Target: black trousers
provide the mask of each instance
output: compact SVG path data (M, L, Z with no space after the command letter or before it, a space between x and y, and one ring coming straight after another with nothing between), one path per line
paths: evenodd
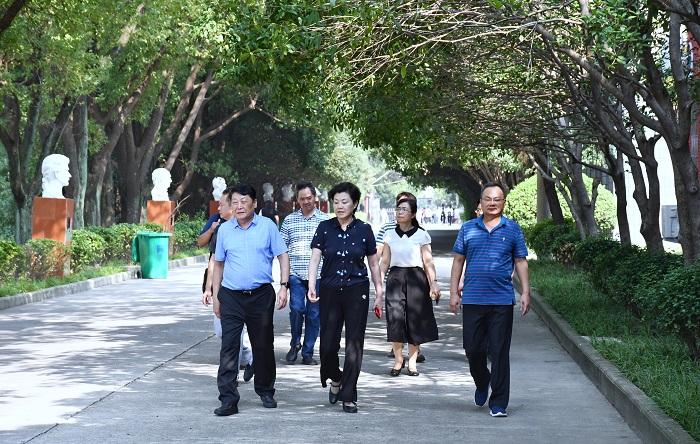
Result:
M333 287L320 285L319 292L320 314L320 357L321 361L320 374L322 386L326 387L327 380L336 381L341 381L341 388L337 399L344 402L357 401L357 383L361 369L370 295L369 290L369 280L349 287ZM339 367L339 357L340 343L343 326L345 326L345 358L342 372Z
M475 382L476 388L481 391L487 390L491 385L491 394L489 400L489 407L497 406L506 409L509 403L510 373L509 353L512 335L513 315L513 305L474 305L466 304L462 306L463 318L463 345L469 364L471 374ZM491 358L491 371L489 371L487 364L487 348Z
M388 342L408 343L418 345L438 339L438 330L429 293L429 286L425 270L419 267L392 267L387 275L385 296L387 327L387 338Z
M255 391L259 396L274 395L274 386L276 378L276 367L274 353L274 340L273 317L275 299L275 293L271 284L266 284L251 292L245 292L229 289L222 286L218 294L222 328L222 342L220 354L220 363L217 378L217 383L219 391L219 400L223 403L237 403L240 399L237 384L239 365L240 337L245 323L248 327L248 333L253 354L254 380Z

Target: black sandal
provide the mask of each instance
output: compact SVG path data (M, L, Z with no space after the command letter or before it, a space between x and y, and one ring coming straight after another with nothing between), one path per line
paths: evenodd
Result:
M336 386L332 380L330 383L329 396L329 400L330 404L337 404L341 383L339 380ZM337 387L338 391L337 393L333 393L332 389Z
M347 413L357 413L358 411L357 405L356 403L351 401L352 402L343 402L343 411Z

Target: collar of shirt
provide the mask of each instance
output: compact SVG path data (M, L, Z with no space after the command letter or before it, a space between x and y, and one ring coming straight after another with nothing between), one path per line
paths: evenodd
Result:
M483 215L482 215L475 219L475 225L481 228L482 228L488 232L491 232L498 228L503 227L504 227L509 219L502 215L500 216L501 218L500 222L490 230L486 227L483 221Z
M233 228L239 228L244 230L249 228L254 225L257 225L258 222L260 217L264 217L262 216L261 216L254 212L252 222L247 226L249 227L244 228L238 223L238 219L234 217L234 218L230 219L233 225Z
M320 214L323 214L318 208L314 207L314 210L312 214L308 217L306 217L303 213L301 209L297 210L296 213L298 213L299 217L303 218L305 220L309 220L311 219L320 217Z
M356 225L358 220L357 218L353 216L353 220L349 223L346 230L350 230L352 228ZM333 226L337 228L342 230L340 223L337 217L336 217L332 219L333 221Z
M401 237L405 235L405 236L410 237L418 231L418 227L414 226L410 229L411 230L405 231L401 230L401 229L398 224L397 224L395 228L395 232Z

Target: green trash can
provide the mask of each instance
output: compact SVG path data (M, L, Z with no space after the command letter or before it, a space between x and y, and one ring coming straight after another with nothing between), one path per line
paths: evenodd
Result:
M142 278L166 278L168 269L169 238L173 235L171 233L137 232L132 242L132 258L134 262L141 264L141 270Z

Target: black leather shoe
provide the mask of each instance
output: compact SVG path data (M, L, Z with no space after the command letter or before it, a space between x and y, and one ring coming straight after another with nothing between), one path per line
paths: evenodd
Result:
M297 343L297 345L291 347L285 358L287 363L290 364L294 364L297 358L298 353L301 349L301 345Z
M275 408L277 407L277 403L274 399L272 395L265 395L260 397L262 401L265 408Z
M402 362L401 367L398 369L392 368L390 372L390 376L395 377L400 375L401 371L405 366L405 358Z
M411 376L419 376L420 373L416 370L412 370L408 369L407 372L408 375Z
M254 376L254 369L252 365L248 364L246 364L243 376L244 381L247 382Z
M318 365L318 362L311 356L302 356L302 364L307 365Z
M419 352L419 353L416 360L417 363L421 363L425 362L426 359L424 355Z
M217 416L227 416L231 415L236 414L238 413L238 409L237 404L222 404L219 408L215 409L214 412Z
M392 358L396 357L395 356L393 349L392 348L386 356Z
M338 385L334 385L332 381L331 380L330 386L331 384L331 388L329 390L329 400L330 404L336 404L338 400L340 386L340 382L338 382ZM332 389L334 388L338 388L338 393L333 393Z
M355 402L343 402L343 411L347 413L356 413L359 411Z

